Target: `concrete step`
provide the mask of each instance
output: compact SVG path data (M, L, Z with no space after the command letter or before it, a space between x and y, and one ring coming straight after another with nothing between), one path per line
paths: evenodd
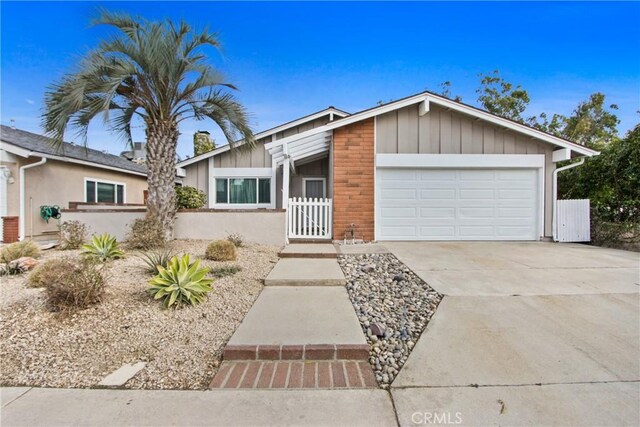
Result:
M367 360L369 348L352 305L344 287L327 287L305 286L303 287L265 287L262 292L226 346L223 356L226 360Z
M361 388L376 388L377 384L371 367L367 362L359 361L343 361L317 361L313 362L287 361L268 362L260 361L232 362L226 361L222 363L209 388L245 389L318 389Z
M336 259L310 258L281 258L277 263L264 281L265 286L343 286L347 283L344 275Z
M279 256L282 258L337 258L337 251L335 246L330 243L323 243L319 244L292 244L288 245L280 252Z

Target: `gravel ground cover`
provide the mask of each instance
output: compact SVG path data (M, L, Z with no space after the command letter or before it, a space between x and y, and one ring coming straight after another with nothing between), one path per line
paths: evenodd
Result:
M242 270L234 275L215 280L212 291L204 303L199 306L165 310L158 301L153 301L146 291L149 275L142 270L143 262L130 253L124 259L112 261L107 267L108 281L104 302L72 315L55 314L46 309L43 289L29 289L25 285L28 274L0 278L0 383L5 386L92 387L104 377L126 363L147 362L146 367L125 386L140 389L206 389L217 369L224 345L238 326L262 289L262 282L277 260L278 247L247 244L238 250L238 261L225 263L202 260L203 265L214 267L227 264L240 266ZM173 241L175 251L202 258L208 241ZM78 251L48 250L42 258L78 256Z
M370 347L370 362L374 370L377 381L382 388L388 388L406 361L412 349L433 315L442 297L434 290L391 254L364 254L360 255L339 255L338 260L347 280L347 290Z

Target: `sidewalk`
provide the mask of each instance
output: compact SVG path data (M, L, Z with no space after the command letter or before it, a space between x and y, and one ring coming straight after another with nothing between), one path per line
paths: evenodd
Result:
M291 426L295 425L314 426L396 426L397 422L389 394L383 390L371 389L347 390L303 390L295 391L277 390L150 391L141 390L57 389L35 388L5 388L0 390L2 401L1 425L6 427L31 425L46 426L74 425L109 426L210 426Z

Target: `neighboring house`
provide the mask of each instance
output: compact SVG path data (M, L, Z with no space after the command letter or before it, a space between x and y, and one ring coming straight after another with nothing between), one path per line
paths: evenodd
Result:
M146 177L146 167L128 160L122 157L64 142L58 151L50 145L50 138L5 126L0 127L0 217L10 217L18 220L18 231L20 239L27 237L44 239L56 232L58 223L55 219L45 222L40 215L41 206L57 206L67 208L70 202L105 203L110 204L142 204L144 200L144 192L147 188Z
M257 147L253 150L231 150L226 146L178 163L185 175L182 183L202 189L208 196L209 209L288 209L288 237L332 238L340 241L355 228L355 237L370 240L536 240L552 237L556 163L573 158L597 155L596 151L535 129L429 92L425 92L349 115L333 107L257 134ZM302 209L298 201L291 204L289 198L332 198L332 207L329 211ZM313 236L300 228L308 230L316 227Z

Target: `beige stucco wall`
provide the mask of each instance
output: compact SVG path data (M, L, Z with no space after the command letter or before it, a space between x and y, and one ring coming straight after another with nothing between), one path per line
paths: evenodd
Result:
M545 142L531 138L472 117L431 105L429 112L423 116L418 115L418 106L415 105L377 116L376 121L376 153L462 154L545 154L544 201L544 233L547 237L552 235L552 178L555 165L552 161L553 146Z
M49 160L43 165L25 170L25 205L26 209L25 226L26 237L32 236L36 237L49 232L55 232L57 228L57 221L52 219L48 224L40 218L40 205L57 205L63 208L67 208L69 202L85 200L85 178L94 178L100 180L119 182L125 184L125 202L140 204L144 202L144 192L147 188L146 177L72 163L53 160ZM8 209L18 215L19 203L19 173L15 172L16 183L10 185L11 189L11 201ZM19 160L17 167L40 160L34 159ZM64 213L61 221L69 219Z
M178 212L173 236L178 239L225 239L229 234L236 233L241 234L247 242L279 246L285 243L285 213L277 211L218 211ZM130 225L135 219L144 217L145 212L126 212L96 211L87 211L63 212L65 219L80 221L88 226L92 234L109 233L115 236L120 242L125 239Z
M116 237L119 242L125 240L130 225L134 220L145 216L145 212L105 212L99 210L80 212L63 212L63 220L77 220L87 225L90 235L108 233Z
M253 211L228 211L214 212L178 212L176 220L174 234L175 238L184 239L224 239L230 234L237 233L241 235L249 242L272 245L284 245L285 241L286 216L284 212L270 211L259 212Z

